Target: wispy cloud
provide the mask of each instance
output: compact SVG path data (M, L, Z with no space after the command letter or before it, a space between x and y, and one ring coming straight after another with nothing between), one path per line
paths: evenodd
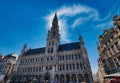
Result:
M69 37L69 35L68 30L71 29L73 30L76 29L76 28L84 23L89 22L87 21L93 22L94 27L92 28L98 29L98 28L102 29L109 28L107 27L112 26L112 22L110 18L112 17L112 13L110 12L106 17L102 18L99 17L99 13L96 9L86 6L79 4L75 5L75 4L71 6L67 6L65 5L56 10L52 11L51 13L46 16L45 17L46 22L47 20L47 25L45 26L49 29L52 25L50 24L52 24L52 20L54 16L54 15L56 11L59 18L60 33L61 35L61 41L68 42L70 42ZM114 11L116 9L114 8L110 11ZM70 23L69 24L69 20L72 22ZM74 20L70 20L70 19L72 19ZM88 28L90 27L85 27ZM81 30L80 28L79 30ZM94 24L95 23L97 24Z
M47 21L47 28L49 29L51 26L52 20L54 16L54 14L57 10L57 12L59 19L60 32L61 36L61 40L66 42L70 42L71 41L67 38L69 37L68 32L67 32L69 27L72 27L73 29L77 26L81 24L86 20L88 19L88 18L84 19L83 17L79 18L80 17L76 18L76 19L70 26L70 23L68 27L68 21L66 20L69 20L65 18L69 17L70 18L76 16L77 15L84 14L88 15L89 18L92 18L95 16L97 17L93 20L96 20L98 18L98 14L96 10L92 8L78 4L79 5L65 6L65 5L58 9L51 12L49 15L45 16L45 20Z
M104 29L112 27L113 24L112 21L107 21L107 22L99 24L98 24L94 27L97 28L104 30Z

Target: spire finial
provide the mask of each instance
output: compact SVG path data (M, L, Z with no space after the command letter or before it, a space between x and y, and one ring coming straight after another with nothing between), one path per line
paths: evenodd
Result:
M55 15L53 19L52 26L52 27L56 28L54 27L58 27L58 23L57 12L55 12Z
M57 12L55 12L55 16L57 16Z

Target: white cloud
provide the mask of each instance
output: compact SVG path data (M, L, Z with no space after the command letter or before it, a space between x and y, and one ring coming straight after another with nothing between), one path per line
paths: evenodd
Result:
M95 28L99 28L103 30L107 28L112 27L113 24L112 21L106 21L108 22L101 23L95 26Z
M79 5L65 6L65 5L58 9L53 11L48 15L45 17L45 19L47 22L47 26L46 26L49 30L52 25L50 24L52 24L52 20L54 16L54 15L56 11L59 18L59 24L60 28L61 40L65 42L70 42L69 38L68 40L69 35L68 37L68 33L67 30L68 32L68 27L71 27L69 26L71 25L67 24L67 20L66 17L73 17L80 14L88 14L88 16L84 19L83 17L81 18L78 17L73 23L71 26L73 27L71 28L74 28L79 25L83 23L84 21L88 19L88 17L91 18L96 17L94 20L98 19L98 14L96 10L92 8L78 4Z
M61 35L61 41L68 42L70 42L68 33L68 29L73 28L71 29L76 29L77 26L79 26L84 23L90 21L90 22L93 21L92 23L93 23L92 25L94 25L95 29L100 28L105 29L103 28L108 28L108 26L112 26L112 22L111 19L109 19L112 15L111 11L106 17L102 18L99 17L99 12L95 9L87 6L81 5L80 4L76 5L75 4L71 6L65 6L65 5L56 10L52 11L51 13L46 16L45 15L45 19L47 22L47 26L46 24L47 29L50 29L52 22L52 20L54 16L54 15L56 11L59 18L60 33ZM71 25L68 21L68 20L73 18L74 17L75 17L74 20L70 20L72 21ZM114 8L111 10L114 11ZM67 18L68 16L69 18L69 19ZM96 23L95 25L94 22ZM85 27L88 28L90 27Z

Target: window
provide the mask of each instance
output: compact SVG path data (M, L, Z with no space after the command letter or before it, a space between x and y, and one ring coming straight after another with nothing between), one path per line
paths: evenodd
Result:
M115 37L111 36L111 39L114 40L114 38Z
M36 63L38 61L36 57Z
M65 68L63 63L63 65L63 71Z
M119 66L119 64L115 58L114 61L117 66L118 68Z
M49 70L48 66L46 66L46 70Z
M73 62L73 69L75 69L75 64Z
M51 53L53 53L53 46L51 49Z
M47 57L47 61L49 61L49 57Z
M52 45L54 45L54 41L52 41Z
M117 57L120 62L120 56L118 57Z
M118 49L120 50L120 47L117 41L115 44Z
M68 60L68 56L66 54L66 60Z
M39 67L39 71L41 71L41 67Z
M61 70L61 64L60 66L60 72Z
M62 56L63 58L64 61L64 56Z
M77 69L79 69L79 65L80 64L76 63Z
M66 70L68 70L68 64L66 64Z
M77 59L78 58L76 53L75 55L75 59Z
M72 69L71 66L71 64L69 64L70 70Z
M48 53L50 53L50 48L48 48Z
M71 56L69 54L69 60L71 60Z
M72 55L72 60L74 60L74 55Z
M51 45L51 41L49 41L49 47Z
M61 55L60 57L60 62L61 60Z
M110 43L110 40L108 40L108 43Z
M53 60L53 57L51 57L51 60Z

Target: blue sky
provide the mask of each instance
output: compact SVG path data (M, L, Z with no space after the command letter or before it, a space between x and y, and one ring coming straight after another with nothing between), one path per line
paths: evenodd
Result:
M4 54L5 55L9 53L15 53L19 55L22 47L26 42L30 48L37 48L42 47L46 45L46 38L48 29L50 29L51 23L53 17L55 12L57 12L59 20L60 31L61 35L61 43L64 43L80 41L78 39L79 34L81 34L85 42L85 45L87 49L89 58L91 65L93 73L97 73L97 60L99 56L97 50L96 45L96 41L98 41L98 35L102 34L103 30L108 28L113 27L112 21L112 17L115 15L120 14L120 1L118 0L67 0L0 0L0 52Z

